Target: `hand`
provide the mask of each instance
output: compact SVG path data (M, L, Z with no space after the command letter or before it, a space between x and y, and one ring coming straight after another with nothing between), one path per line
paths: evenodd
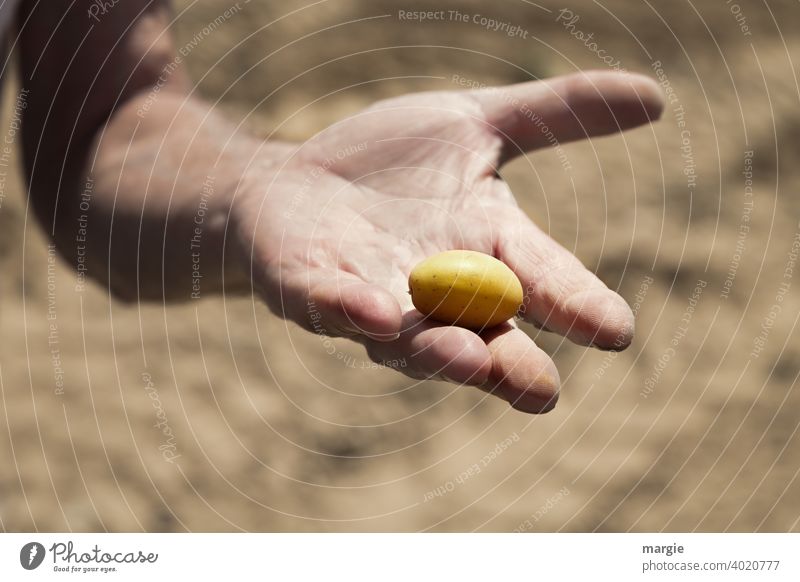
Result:
M617 132L658 118L664 106L658 86L646 77L621 73L593 72L495 89L411 94L377 103L356 115L340 121L291 151L281 150L281 163L267 172L252 172L234 207L240 242L255 284L272 310L311 330L330 336L347 336L364 344L372 361L405 360L402 372L414 378L434 378L475 385L502 398L524 412L546 412L555 406L560 378L551 359L513 321L478 333L428 320L413 308L408 291L408 275L416 263L433 254L450 249L469 249L491 254L508 264L521 280L527 296L522 318L581 344L623 350L631 342L635 318L624 300L601 282L570 253L536 227L518 207L508 187L497 173L499 166L520 153L560 142Z

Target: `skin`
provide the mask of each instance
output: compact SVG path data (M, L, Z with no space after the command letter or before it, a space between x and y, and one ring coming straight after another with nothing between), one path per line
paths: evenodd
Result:
M422 259L447 249L464 248L491 254L508 264L530 292L524 319L584 345L623 350L633 338L634 322L630 307L560 245L541 231L520 209L498 170L518 154L549 146L545 137L523 112L534 110L562 142L618 132L659 118L664 102L656 83L643 76L611 72L591 72L490 90L426 92L380 101L299 144L260 140L229 122L196 97L181 66L172 66L175 52L169 29L173 17L165 1L129 0L117 4L96 22L87 16L92 1L27 0L18 18L23 86L30 91L24 117L24 153L31 200L38 217L70 264L77 264L76 232L80 215L87 214L88 232L85 251L89 274L122 301L187 300L192 292L192 239L204 181L214 182L203 223L200 253L203 293L257 293L275 314L331 336L345 336L363 344L373 361L407 360L401 371L414 378L434 378L475 385L508 401L514 408L533 413L551 411L557 399L560 379L552 360L512 321L480 333L425 320L411 305L407 285L409 271ZM89 211L79 207L87 178L93 186Z

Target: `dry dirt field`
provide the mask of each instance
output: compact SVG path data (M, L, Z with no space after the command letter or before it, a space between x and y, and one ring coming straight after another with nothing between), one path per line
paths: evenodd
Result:
M299 141L380 98L418 90L454 88L453 75L489 84L505 84L614 64L656 76L675 93L660 123L617 136L564 146L572 169L566 173L554 151L542 151L510 164L503 173L527 213L637 308L637 336L631 348L619 355L587 350L530 327L525 328L558 364L564 385L558 408L545 416L527 416L474 389L432 382L418 384L392 371L370 368L362 348L337 339L333 356L319 338L277 318L253 300L208 299L179 306L117 304L95 285L78 292L72 267L49 261L47 241L28 209L18 170L19 151L3 164L0 215L0 524L1 530L220 531L800 531L800 394L796 387L800 366L800 265L795 265L800 237L800 91L798 80L800 4L795 0L666 1L638 0L503 2L323 0L313 4L252 0L194 44L186 63L200 94L261 134ZM228 0L177 1L177 46L184 46L233 4ZM419 23L401 20L398 10L459 10L469 20ZM13 135L15 86L4 88L5 136ZM153 402L158 402L175 438L165 444ZM521 28L486 29L480 15ZM567 28L562 8L579 17Z

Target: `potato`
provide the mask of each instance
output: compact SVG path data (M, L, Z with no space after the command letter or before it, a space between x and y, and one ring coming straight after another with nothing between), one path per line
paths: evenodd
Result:
M415 266L408 278L413 305L422 313L438 321L473 329L492 327L514 316L523 301L523 288L518 278L510 268L496 258L483 253L465 250L451 250L429 257Z

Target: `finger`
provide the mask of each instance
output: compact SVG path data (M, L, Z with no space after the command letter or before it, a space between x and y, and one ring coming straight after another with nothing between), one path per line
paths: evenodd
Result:
M486 382L492 367L490 353L485 343L478 335L464 328L439 324L428 319L416 311L408 311L403 318L403 330L397 339L389 343L362 340L371 359L377 362L396 361L403 362L398 370L415 379L438 379L459 383L477 385Z
M492 360L492 368L489 378L481 388L508 401L513 408L528 413L544 413L553 409L558 399L560 380L558 372L551 358L532 341L525 333L509 323L504 323L481 334L491 354Z
M399 335L402 323L401 309L397 300L389 291L377 285L368 283L352 274L332 269L312 269L287 278L281 286L284 302L290 305L287 315L314 332L330 336L347 336L362 335L377 341L394 341Z
M504 139L503 162L527 151L579 139L622 131L657 119L662 113L665 102L660 88L654 80L643 75L609 71L588 71L550 79L501 87L475 90L471 92L481 105L488 121Z
M626 348L632 340L634 331L634 315L624 299L609 289L573 255L539 229L521 210L515 208L508 211L501 219L498 214L498 257L515 272L523 285L524 295L520 316L545 329L556 332L581 345L593 345L602 349L619 350Z

